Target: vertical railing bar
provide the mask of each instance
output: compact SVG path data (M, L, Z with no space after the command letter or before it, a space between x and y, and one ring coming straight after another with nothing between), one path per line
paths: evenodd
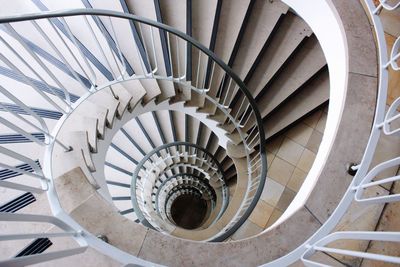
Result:
M81 84L83 88L87 88L82 80L77 74L76 72L72 67L67 61L60 51L58 49L43 30L37 23L36 21L32 20L31 22L34 26L36 29L42 36L46 41L52 48L60 58L77 81Z
M155 44L154 36L153 27L150 27L151 42L152 44L153 55L155 62L155 69L151 71L154 73L156 73L158 70L158 62L157 55L156 51Z
M210 80L209 85L210 87L206 89L210 89L212 85L214 73L215 71L215 61L212 61L211 65L212 64L210 79L209 82ZM205 87L205 82L204 80L204 86L202 87Z
M248 109L249 109L250 105L250 103L248 103L242 115L242 116L238 122L238 123L240 126L242 122L245 117L246 117Z
M66 42L54 25L55 24L51 23L50 19L47 19L47 20L49 24L55 32L60 40L63 42L65 49L66 47L68 51L84 74L86 78L90 81L92 87L95 87L95 82L96 78L95 77L90 77L86 71L83 67L81 63L77 58L75 54L76 53L73 53L70 47ZM93 75L94 76L94 72ZM93 81L94 79L94 83Z
M170 34L167 30L166 34L167 36L167 45L169 58L170 62L171 70L171 75L173 79L174 77L174 69L173 65L172 54L170 40ZM179 77L179 74L178 75Z
M105 53L93 29L87 17L88 16L83 16L85 23L89 29L90 32L94 40L97 47L105 61L109 69L112 74L113 78L116 79L116 76L114 70L113 70L109 61L105 54Z
M235 115L234 119L236 122L239 115L241 112L242 107L246 99L244 96L243 99L240 105L236 115Z
M229 94L230 88L231 88L232 80L233 80L232 77L229 77L230 81L229 81L225 96L224 95L224 99L222 103L223 106L226 106L226 101Z
M2 54L0 54L0 59L15 71L30 85L33 89L45 99L53 106L62 113L65 114L68 112L66 111L55 102L34 84L28 77L24 75L22 71L13 64ZM57 95L58 97L58 94L52 90L50 91Z
M146 56L146 58L149 64L150 69L149 70L148 76L154 77L153 67L152 69L150 58L148 52L147 46L143 33L142 27L142 23L139 22L138 25L139 31L139 35L142 36L143 46ZM149 27L151 27L150 25Z
M0 102L0 107L8 112L12 114L16 117L20 119L34 128L40 132L47 136L50 136L50 134L46 131L42 129L28 120L24 118L24 117L10 109L6 106L1 103Z
M12 94L5 89L5 88L0 85L0 92L5 96L11 100L20 107L26 112L35 118L39 122L41 126L48 135L49 133L49 131L44 119L39 116L29 108L21 101ZM7 107L3 105L5 109ZM12 110L8 111L11 112L11 111Z
M198 48L198 57L197 68L196 83L196 88L199 88L199 77L200 73L201 57L201 52Z
M175 35L176 49L177 64L178 74L178 79L179 81L181 76L180 65L180 55L179 40L177 36L175 34L174 37ZM171 66L172 64L172 58L171 60Z
M122 64L124 71L121 71L119 67L119 69L121 73L121 78L124 79L124 74L127 74L127 68L126 63L122 54L121 48L120 47L119 42L117 38L113 22L111 18L112 17L107 17L109 21L111 29L111 34L114 40L115 40L115 44L117 49L121 64Z
M70 95L68 91L63 85L56 77L48 68L38 56L30 49L26 43L17 32L10 24L5 24L5 26L10 34L22 45L25 49L35 60L41 67L60 88L63 92L65 97L65 100L61 98L60 99L64 102L65 102L69 109L71 109L71 104ZM32 68L28 63L28 65L31 70ZM35 70L35 75L37 75L37 73ZM57 93L56 96L60 96ZM13 52L15 51L13 48ZM42 76L37 76L40 77Z
M97 85L96 86L97 81L97 77L93 69L83 52L80 48L74 35L73 35L71 30L68 24L64 18L62 16L60 19L66 30L69 36L76 48L79 52L82 58L85 62L94 79L94 89ZM51 21L49 23L54 27L53 22L52 24ZM72 51L71 52L71 54L74 54ZM60 34L59 36L61 37Z
M32 141L40 145L44 146L47 144L34 136L7 120L3 117L0 117L0 123L1 123L7 127L15 131Z

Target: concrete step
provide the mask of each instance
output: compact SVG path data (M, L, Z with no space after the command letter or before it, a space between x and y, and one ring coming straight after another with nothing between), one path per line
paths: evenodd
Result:
M128 80L130 81L125 81L120 83L121 86L130 94L132 98L130 102L130 110L132 110L139 104L140 104L143 99L146 95L147 93L146 89L142 86L141 80Z
M97 153L97 145L99 133L97 129L98 129L98 121L100 121L96 118L90 117L84 117L80 119L80 123L76 123L79 125L78 129L85 130L86 130L88 139L89 149L91 153Z
M233 71L240 77L244 79L252 67L272 32L280 17L288 11L288 6L278 1L271 1L255 0L254 5L243 35L243 40L240 44L239 49L232 66Z
M253 73L246 73L248 82L246 84L255 97L262 91L264 87L290 57L304 39L312 34L312 32L305 22L300 18L289 11L287 14L283 16L282 21L278 26L268 43L264 51L259 56L260 58Z
M109 124L111 128L114 122L114 121L118 116L118 111L120 103L119 101L114 98L108 88L106 88L102 90L97 92L90 97L89 96L88 101L94 104L104 107L108 109L107 118L108 124L109 122Z
M257 99L257 102L260 106L260 112L263 118L275 108L280 105L283 101L291 95L298 89L324 66L326 65L325 57L316 37L314 36L309 38L302 48L292 59L290 62L270 84L264 89L265 93Z
M98 122L97 125L97 129L99 138L104 138L104 136L106 128L110 126L112 122L108 121L108 116L107 118L108 110L108 109L90 102L86 102L81 106L83 107L79 107L73 112L77 112L80 116L86 116L90 117L97 118Z
M97 235L101 234L107 236L110 244L120 249L133 255L137 255L148 229L139 224L137 224L119 214L117 210L95 192L93 188L88 182L83 172L79 169L75 169L55 179L55 183L61 204L64 210L83 227L92 234ZM131 234L125 234L129 232Z
M126 113L124 112L132 111L131 103L133 100L133 96L120 84L118 83L111 86L110 85L110 90L112 90L114 96L115 95L118 99L119 103L120 103L117 110L118 116L116 116L120 119Z
M75 150L79 152L80 150L81 157L83 160L89 171L94 172L96 171L95 165L92 159L90 150L90 146L88 138L88 134L87 132L79 131L73 131L68 133L68 144L70 144L74 149Z
M293 97L288 100L284 105L276 109L264 122L264 129L266 134L266 138L269 138L277 134L284 129L316 108L327 101L329 98L329 76L327 70L318 74L318 75L303 87L301 91Z

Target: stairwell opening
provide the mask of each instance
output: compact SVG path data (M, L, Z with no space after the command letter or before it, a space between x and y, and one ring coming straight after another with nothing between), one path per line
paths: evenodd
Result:
M195 229L201 226L206 218L208 206L206 200L196 195L192 194L186 194L182 195L175 199L171 207L171 216L176 225L185 229Z

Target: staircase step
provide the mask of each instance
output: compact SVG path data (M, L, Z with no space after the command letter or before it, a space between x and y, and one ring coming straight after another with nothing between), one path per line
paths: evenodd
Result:
M226 132L231 133L236 129L236 128L234 124L230 122L231 123L219 124L216 126L218 127L225 130Z
M296 121L309 113L329 100L329 75L327 70L320 73L302 88L300 92L290 99L283 105L270 114L264 122L264 129L267 139L278 134L281 131Z
M81 116L86 116L90 117L97 118L97 123L98 137L100 138L104 138L105 130L106 126L110 123L107 118L108 110L107 108L94 104L90 102L86 101L82 107L78 107L75 111Z
M242 139L238 131L236 129L234 132L226 134L226 136L230 138L231 142L236 145L240 145L238 144L242 143ZM243 133L244 137L244 138L248 135L245 133Z
M84 161L89 171L94 172L96 171L96 169L93 161L91 155L89 142L88 138L88 134L87 132L79 131L73 131L68 133L68 143L72 146L74 150L79 151L80 151Z
M86 117L81 118L80 128L79 126L78 129L86 130L88 139L89 148L91 153L97 153L97 145L99 133L98 130L98 121L100 121L96 118L90 117L84 116Z
M193 107L200 108L204 107L205 97L201 94L197 92L193 91L192 91L190 100L186 101L184 105L186 106L184 107Z
M56 179L58 186L56 187L62 190L60 200L61 204L66 211L70 213L71 217L92 234L101 234L107 236L110 244L131 254L137 255L148 229L139 224L137 224L119 214L117 210L96 193L88 182L86 178L80 170L74 170ZM120 230L123 229L124 235ZM132 238L134 235L134 241Z
M258 63L254 70L254 73L247 73L246 80L249 80L246 84L253 93L254 97L262 91L264 87L273 77L289 58L304 39L312 34L311 30L303 20L289 11L283 18L278 28L271 38L265 52L259 55L260 58Z
M115 119L117 118L119 105L120 105L119 101L114 98L111 94L111 92L105 92L110 89L106 88L92 95L88 100L90 102L97 105L102 106L108 109L107 118L108 123L109 121L109 125L111 128L113 124Z
M217 108L216 104L215 104L210 101L206 99L203 107L197 109L197 112L204 113L206 113L210 115L214 115L216 112L218 108ZM214 100L217 102L220 100L218 98Z
M117 118L122 118L126 111L128 111L132 110L131 105L131 103L133 99L133 96L120 84L118 83L111 86L110 87L110 88L118 98L119 104L118 109Z
M160 103L164 101L168 100L172 98L176 95L175 91L175 87L173 81L171 81L159 79L157 82L161 90L161 94L156 98L156 103Z
M226 151L227 155L231 158L242 158L246 157L246 150L243 143L238 145L236 145L230 142L228 142Z
M326 65L325 57L316 37L314 36L309 38L303 47L291 61L289 65L280 73L279 77L276 78L271 85L264 89L265 93L261 97L257 99L257 103L263 103L259 110L263 118L293 93L323 67ZM291 77L289 79L284 77Z
M175 103L180 102L190 101L193 96L192 91L189 87L190 86L190 82L183 82L181 83L176 83L174 84L175 86L176 95L175 96L171 98L170 102L171 104Z
M234 59L232 67L233 71L240 77L244 79L256 61L259 54L262 50L279 20L288 10L288 6L279 1L271 1L255 0L254 5L243 35L242 42L241 42L236 56Z
M141 82L141 80L132 79L134 80L130 80L122 82L120 84L132 97L130 104L131 109L133 109L139 104L142 99L146 94L146 91Z

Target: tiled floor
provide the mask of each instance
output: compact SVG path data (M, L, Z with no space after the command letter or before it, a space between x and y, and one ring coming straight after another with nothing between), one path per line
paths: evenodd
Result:
M250 223L246 224L246 229L239 231L232 236L232 240L237 240L254 233L258 233L273 224L283 213L294 198L302 184L313 163L320 144L325 126L327 114L327 106L311 114L303 119L284 133L267 142L267 158L268 168L266 184L260 200L250 217Z

